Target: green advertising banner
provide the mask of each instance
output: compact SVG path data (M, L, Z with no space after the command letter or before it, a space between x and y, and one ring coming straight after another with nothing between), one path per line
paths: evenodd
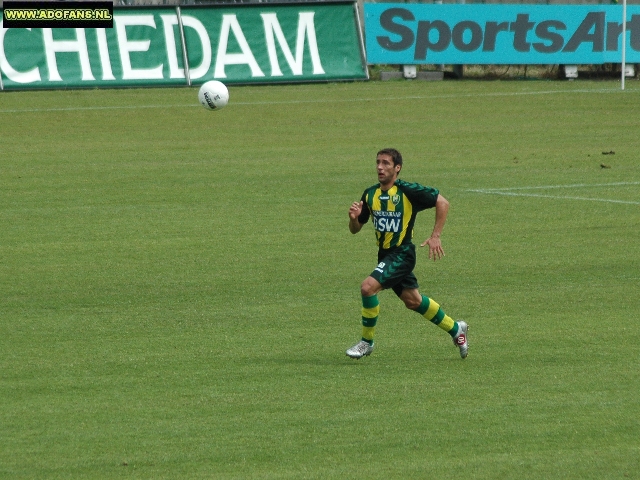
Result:
M6 28L0 23L0 72L3 89L147 86L198 85L213 79L228 83L308 82L367 79L367 72L355 3L341 3L221 6L169 8L114 8L113 28Z

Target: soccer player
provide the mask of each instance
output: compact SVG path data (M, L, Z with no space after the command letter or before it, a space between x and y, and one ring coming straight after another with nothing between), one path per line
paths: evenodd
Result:
M404 162L399 151L389 148L378 151L376 160L379 183L365 190L359 202L354 202L349 208L349 230L356 235L372 217L378 248L378 266L361 284L362 306L362 340L345 352L347 356L357 359L370 355L374 348L374 333L380 308L377 293L390 287L408 308L417 312L449 334L458 348L463 359L467 357L468 351L467 333L468 325L463 321L455 321L445 313L435 301L419 292L419 285L413 272L416 262L416 249L412 242L413 228L418 212L435 207L435 224L431 236L420 245L429 247L429 259L437 260L444 256L440 238L448 214L449 203L436 189L397 179Z

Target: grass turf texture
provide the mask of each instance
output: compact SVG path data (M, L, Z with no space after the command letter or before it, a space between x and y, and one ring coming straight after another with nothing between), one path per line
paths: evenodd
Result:
M640 179L638 117L640 86L633 80L622 93L615 82L396 82L230 88L229 107L211 114L197 104L196 89L6 92L0 95L0 476L11 478L459 478L637 478L640 458L638 313L640 284ZM375 179L375 151L388 145L400 149L406 160L402 178L438 187L453 205L442 240L447 256L435 264L420 249L416 271L423 291L439 301L447 313L470 323L470 356L463 362L446 334L403 307L391 292L383 292L374 355L356 362L343 354L360 336L359 282L376 266L371 224L355 237L347 230L347 208ZM423 241L433 225L432 211L419 215L415 241Z

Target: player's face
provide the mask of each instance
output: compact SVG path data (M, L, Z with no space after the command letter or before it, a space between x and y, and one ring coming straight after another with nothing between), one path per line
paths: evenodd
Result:
M382 186L391 186L396 179L401 167L400 165L394 165L393 160L391 156L387 154L379 154L376 161L377 167L378 180Z

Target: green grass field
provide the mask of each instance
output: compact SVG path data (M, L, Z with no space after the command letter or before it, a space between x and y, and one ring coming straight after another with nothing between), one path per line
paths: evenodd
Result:
M640 232L640 83L631 79L622 93L617 82L506 81L384 82L231 88L228 108L211 114L197 104L196 89L3 92L0 99L0 478L432 479L639 478L640 466ZM446 334L403 306L391 292L383 292L374 355L356 362L343 354L361 336L359 284L376 266L374 235L370 223L355 237L347 230L347 207L375 180L375 152L388 145L398 148L406 158L402 178L437 187L452 204L442 241L447 257L435 263L420 249L416 271L423 292L435 298L449 315L469 322L470 355L463 362ZM433 225L433 210L419 215L415 242L425 240Z

